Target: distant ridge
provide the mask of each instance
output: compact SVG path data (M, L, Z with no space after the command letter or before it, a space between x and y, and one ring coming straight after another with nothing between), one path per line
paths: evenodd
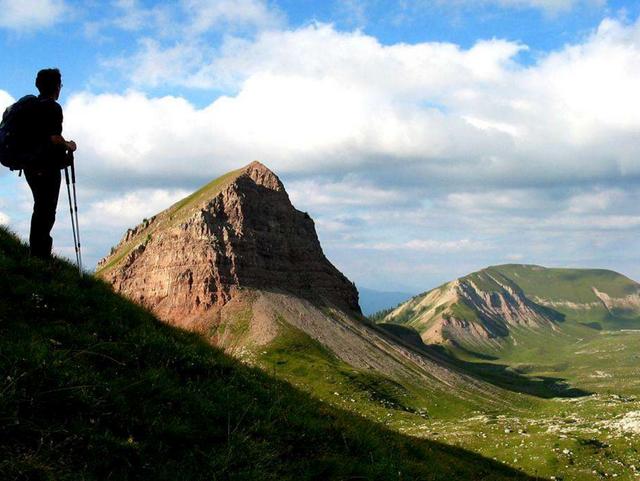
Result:
M597 328L616 328L640 325L640 284L620 274L608 270L547 268L535 265L509 264L489 267L450 282L430 291L412 298L390 312L382 321L405 325L417 330L426 343L445 343L450 342L470 346L492 343L509 336L513 329L521 328L554 330L563 322L584 323Z

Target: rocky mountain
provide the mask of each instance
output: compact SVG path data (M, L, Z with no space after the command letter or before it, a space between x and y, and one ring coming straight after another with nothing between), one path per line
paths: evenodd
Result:
M440 343L453 342L461 345L472 346L485 345L497 342L519 328L532 329L548 329L552 332L564 323L569 322L585 324L594 328L617 328L631 326L640 326L640 284L612 271L581 269L551 269L533 265L503 265L490 267L455 280L413 298L400 305L385 316L381 321L405 325L416 329L426 343Z
M225 175L126 233L111 255L98 264L98 274L113 284L116 290L143 304L171 323L189 326L223 307L243 288L277 289L320 302L338 306L359 315L358 294L355 286L330 263L323 254L311 218L293 207L279 178L258 161L242 169Z
M469 404L481 398L500 403L505 399L494 386L472 378L434 354L421 349L389 331L368 322L361 314L356 287L326 259L320 246L312 219L293 207L282 183L276 175L258 161L223 176L127 232L122 240L98 266L97 275L111 284L115 291L148 308L164 321L203 334L214 344L253 363L279 367L278 372L308 385L310 381L325 383L317 390L332 389L335 384L355 384L358 390L387 386L391 390L402 389L404 399L434 399L454 393L460 403ZM326 373L320 377L320 368L326 368Z

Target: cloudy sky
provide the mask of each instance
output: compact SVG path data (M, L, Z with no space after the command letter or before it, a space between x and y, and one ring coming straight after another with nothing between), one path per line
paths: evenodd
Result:
M611 268L640 281L640 3L629 0L324 0L208 0L144 1L0 0L0 110L33 89L36 70L57 65L63 72L64 135L78 143L77 169L84 257L91 268L121 237L125 230L227 171L259 159L282 177L296 208L311 213L327 256L360 287L417 292L488 265L513 262L554 266ZM32 198L24 180L5 169L0 172L0 222L27 238ZM73 245L64 190L54 235L57 252L70 257Z

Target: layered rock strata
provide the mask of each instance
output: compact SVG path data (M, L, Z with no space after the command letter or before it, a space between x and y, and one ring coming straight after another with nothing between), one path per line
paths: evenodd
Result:
M163 320L182 326L208 322L242 289L257 289L291 293L319 304L328 304L361 316L356 287L326 259L320 246L313 221L308 214L294 209L280 179L260 162L254 162L243 168L220 178L126 233L119 245L98 266L98 274L113 285L114 289L154 311Z

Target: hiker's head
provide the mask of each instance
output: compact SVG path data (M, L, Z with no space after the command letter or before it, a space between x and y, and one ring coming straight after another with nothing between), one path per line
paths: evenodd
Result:
M60 69L55 68L53 69L44 69L39 71L36 78L36 86L42 96L49 97L54 97L57 101L62 85Z

